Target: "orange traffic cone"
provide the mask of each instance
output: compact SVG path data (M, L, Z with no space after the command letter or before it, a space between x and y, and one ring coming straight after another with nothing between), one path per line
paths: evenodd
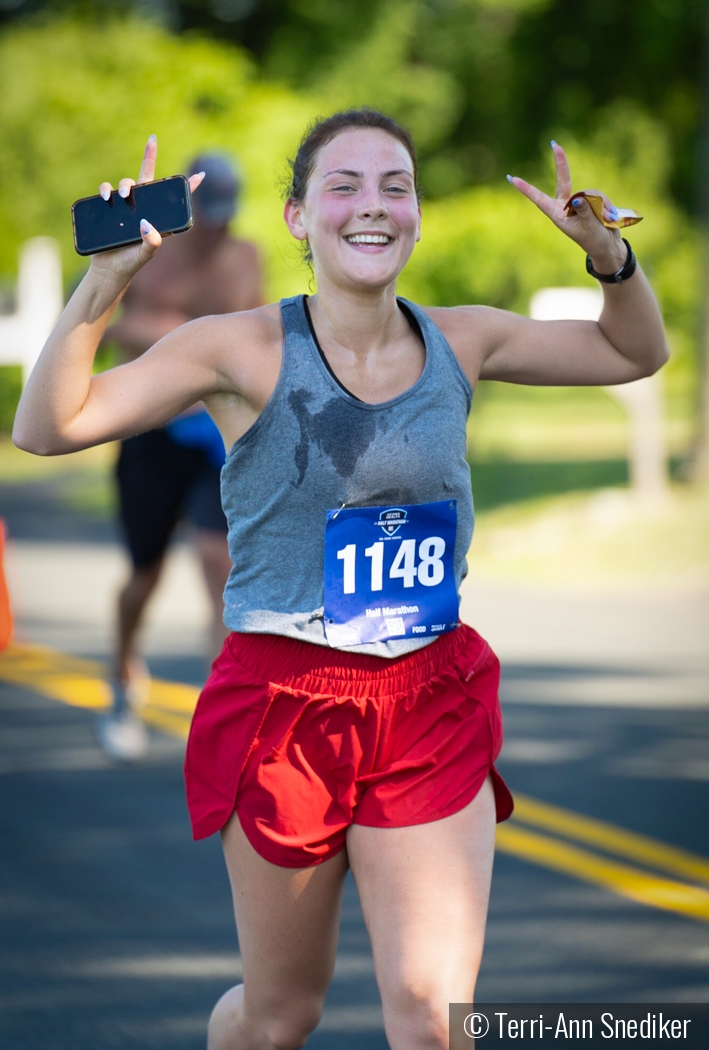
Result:
M5 532L4 522L0 518L0 651L8 646L12 637L13 629L13 623L9 593L4 570Z

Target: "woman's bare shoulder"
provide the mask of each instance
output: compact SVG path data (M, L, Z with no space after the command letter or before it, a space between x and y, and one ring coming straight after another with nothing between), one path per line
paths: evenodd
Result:
M232 362L239 359L256 360L273 357L280 359L284 336L279 303L273 303L252 310L204 316L188 322L177 329L168 337L174 347L189 356L197 355L210 358L213 363L219 365L225 358Z
M493 330L502 323L507 315L505 311L485 306L474 305L451 307L422 307L423 311L440 330L443 334L472 384L476 383Z
M283 341L283 327L279 303L273 303L253 309L223 314L210 315L196 319L183 326L186 335L195 336L207 335L218 340L227 339L233 344L243 345L247 343L253 347L266 349L273 346L281 346Z
M455 338L456 333L464 332L468 335L477 328L485 326L491 322L492 316L501 312L489 307L480 305L462 305L453 307L420 307L423 311L441 330L447 339L451 335Z

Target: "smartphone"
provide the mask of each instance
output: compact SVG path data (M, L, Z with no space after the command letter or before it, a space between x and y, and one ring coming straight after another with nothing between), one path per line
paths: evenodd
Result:
M107 202L99 195L78 199L72 206L72 221L76 253L85 256L90 255L141 242L139 222L145 217L161 234L179 233L189 230L193 224L191 193L188 180L185 176L180 175L133 186L128 198L122 198L115 189Z

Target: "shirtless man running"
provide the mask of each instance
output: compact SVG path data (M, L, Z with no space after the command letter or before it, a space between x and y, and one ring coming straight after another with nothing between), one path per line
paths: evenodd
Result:
M116 647L112 677L113 708L99 723L99 739L107 755L120 760L136 760L145 753L148 737L137 713L147 688L148 672L135 646L146 606L160 578L169 539L180 517L185 517L192 527L192 537L201 564L211 604L209 662L218 654L225 635L222 594L231 565L226 542L227 527L220 501L219 472L224 460L223 441L201 402L169 424L123 441L117 469L121 521L132 567L118 598ZM212 154L194 158L189 174L205 171L203 186L194 199L195 226L188 234L167 239L155 266L142 270L124 297L122 316L108 330L105 339L119 345L123 361L136 359L170 331L198 317L252 309L263 303L260 258L254 244L231 236L227 227L237 208L239 184L231 164L223 156Z

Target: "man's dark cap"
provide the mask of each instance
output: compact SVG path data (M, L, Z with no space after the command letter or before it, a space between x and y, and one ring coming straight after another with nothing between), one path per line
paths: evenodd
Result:
M214 226L220 226L230 221L235 216L240 185L233 162L226 156L221 154L202 154L193 160L189 168L190 175L205 171L205 177L194 195L193 202L198 218Z

